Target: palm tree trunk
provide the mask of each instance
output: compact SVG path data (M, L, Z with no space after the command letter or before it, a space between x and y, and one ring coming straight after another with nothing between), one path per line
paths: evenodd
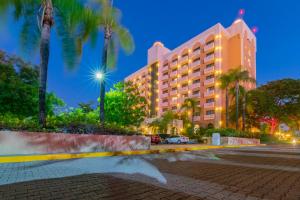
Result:
M239 84L240 83L236 82L235 86L236 98L235 96L236 100L236 128L238 131L239 127Z
M228 128L229 124L229 114L228 110L229 106L229 98L228 89L226 86L225 91L226 98L225 96L226 106L225 104L226 108L226 128Z
M102 61L101 72L103 73L103 77L100 81L100 123L102 127L104 127L105 117L105 109L104 105L105 101L105 76L107 69L108 52L109 44L111 37L111 30L109 27L105 27L104 34L104 46L102 56Z
M41 63L40 66L40 71L39 75L40 77L39 82L40 80L39 89L39 121L40 125L44 128L46 127L46 102L47 82L47 78L48 66L50 51L50 38L51 26L54 24L53 19L52 12L53 8L51 0L46 0L44 6L45 11L44 14L42 24L43 24L41 32L40 54Z
M246 121L246 94L244 94L243 101L243 107L242 122L242 130L245 131Z
M195 127L194 123L194 119L195 109L193 106L192 111L192 121L191 119L192 123L192 132L194 135L194 125Z

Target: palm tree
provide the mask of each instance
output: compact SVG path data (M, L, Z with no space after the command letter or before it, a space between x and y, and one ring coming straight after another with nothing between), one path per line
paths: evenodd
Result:
M225 110L226 114L226 129L229 125L229 87L232 81L231 80L232 76L231 78L230 74L222 74L219 78L220 84L221 82L220 88L223 90L225 90L225 101L226 103L225 108L226 106Z
M195 112L200 112L201 109L198 106L197 100L193 98L187 98L186 100L185 98L183 105L182 103L181 110L182 110L186 111L191 112L191 116L192 130L194 130L194 118Z
M97 0L95 1L101 5L101 9L97 11L96 16L97 14L97 26L104 31L104 44L102 54L102 60L101 71L105 76L108 68L112 68L116 65L116 60L117 46L119 43L123 50L124 49L126 53L131 53L134 49L134 42L132 37L128 30L120 24L121 11L113 6L110 0ZM105 100L105 87L106 81L104 77L100 81L100 122L102 126L104 126L105 116L104 104Z
M1 0L1 10L9 9L10 5L14 7L14 11L15 19L23 22L21 33L21 46L25 49L31 51L29 52L35 51L38 46L40 50L39 97L39 121L41 126L46 127L46 101L47 79L48 65L50 53L50 43L51 29L54 25L54 21L56 22L55 26L57 30L57 33L62 43L63 56L65 63L69 68L73 68L78 62L81 54L83 39L89 35L88 30L90 30L91 22L93 18L90 11L83 6L79 1L75 0L13 0Z
M254 83L256 82L255 79L254 79L249 76L249 72L246 70L240 70L243 68L241 67L238 68L229 70L228 75L229 76L230 76L231 81L234 86L235 93L236 109L236 129L239 129L239 105L240 89L241 83Z

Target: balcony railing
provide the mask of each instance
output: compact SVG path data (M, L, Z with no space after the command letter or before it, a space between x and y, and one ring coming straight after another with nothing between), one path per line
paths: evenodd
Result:
M207 74L215 72L214 71L214 66L209 67L204 69L204 74Z
M192 62L191 66L193 67L197 67L197 66L201 65L201 60L197 60L197 61Z
M162 80L165 80L169 78L169 76L167 75L163 75L162 78Z
M184 82L188 81L188 76L186 76L179 79L180 82Z
M192 97L196 98L201 96L200 92L194 94L192 94Z
M172 90L170 93L170 95L176 95L177 94L177 90Z
M214 60L215 57L214 54L210 54L212 55L207 56L204 58L204 62L209 62L213 60Z
M192 53L193 58L194 57L195 57L199 55L200 55L201 51L200 49L195 51Z
M177 84L177 80L174 80L170 82L170 85L176 85Z
M188 55L185 56L180 59L180 62L187 62L188 60Z
M205 45L204 50L204 51L208 51L214 48L215 46L213 41L212 43L211 43L207 45Z
M168 69L168 65L162 67L162 71L167 71Z
M206 97L207 97L211 96L215 94L215 91L213 90L209 90L205 92L204 95Z
M178 61L175 61L171 63L171 68L173 68L177 67L178 63Z
M204 81L204 85L209 85L214 84L215 80L214 78L209 78L211 79L208 79Z
M169 96L169 94L168 93L164 93L161 95L163 99L164 98L165 98Z
M216 105L215 104L214 102L209 102L211 103L206 103L204 104L204 108L212 108Z
M198 72L192 73L192 78L200 78L201 74L201 72L199 70Z
M169 87L169 85L168 84L164 84L160 87L163 89L165 89Z
M200 88L201 84L199 83L195 83L191 85L191 89L196 89Z
M170 76L172 77L177 76L178 72L176 71L172 72L171 72Z
M204 120L213 120L215 118L215 114L211 114L207 115L204 115Z
M188 86L184 86L186 87L182 87L180 91L183 92L187 92L188 90Z
M169 105L168 102L164 102L161 104L163 107L167 107Z
M185 65L181 67L179 71L181 72L179 73L182 73L188 71L188 65Z

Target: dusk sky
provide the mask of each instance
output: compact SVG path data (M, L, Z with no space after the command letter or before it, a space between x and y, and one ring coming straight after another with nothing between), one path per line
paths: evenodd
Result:
M147 50L156 41L161 41L168 49L173 49L179 45L219 22L227 28L237 17L238 9L243 8L246 12L244 19L250 28L256 26L259 30L257 34L257 78L258 84L262 84L272 80L286 78L300 78L300 21L299 17L300 1L292 0L218 0L211 1L193 0L115 0L114 5L122 10L123 16L122 22L131 32L135 40L136 49L134 53L128 56L123 54L120 50L118 62L116 69L109 74L109 86L124 79L128 75L146 65L147 59ZM80 102L96 101L99 92L99 88L95 82L91 79L91 71L99 66L101 59L101 50L103 42L99 39L95 48L92 48L88 42L85 46L81 64L76 70L70 72L64 68L61 53L60 43L55 36L55 31L53 28L51 44L51 52L48 77L48 91L53 91L70 106L75 106ZM37 64L39 63L38 54L29 58L24 57L19 47L19 27L17 23L10 18L0 20L0 49L4 50L10 53L18 55Z

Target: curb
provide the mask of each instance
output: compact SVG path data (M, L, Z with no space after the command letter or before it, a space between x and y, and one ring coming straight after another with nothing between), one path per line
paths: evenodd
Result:
M112 152L99 152L83 153L65 154L67 153L57 154L51 154L33 155L29 155L7 156L0 156L0 164L9 163L31 162L36 161L62 160L76 159L85 158L94 158L101 157L120 156L139 155L154 154L169 153L184 152L191 151L206 150L213 149L232 148L249 147L260 146L264 146L262 145L230 145L226 146L205 146L193 147L171 148L167 149L147 150L124 151Z

